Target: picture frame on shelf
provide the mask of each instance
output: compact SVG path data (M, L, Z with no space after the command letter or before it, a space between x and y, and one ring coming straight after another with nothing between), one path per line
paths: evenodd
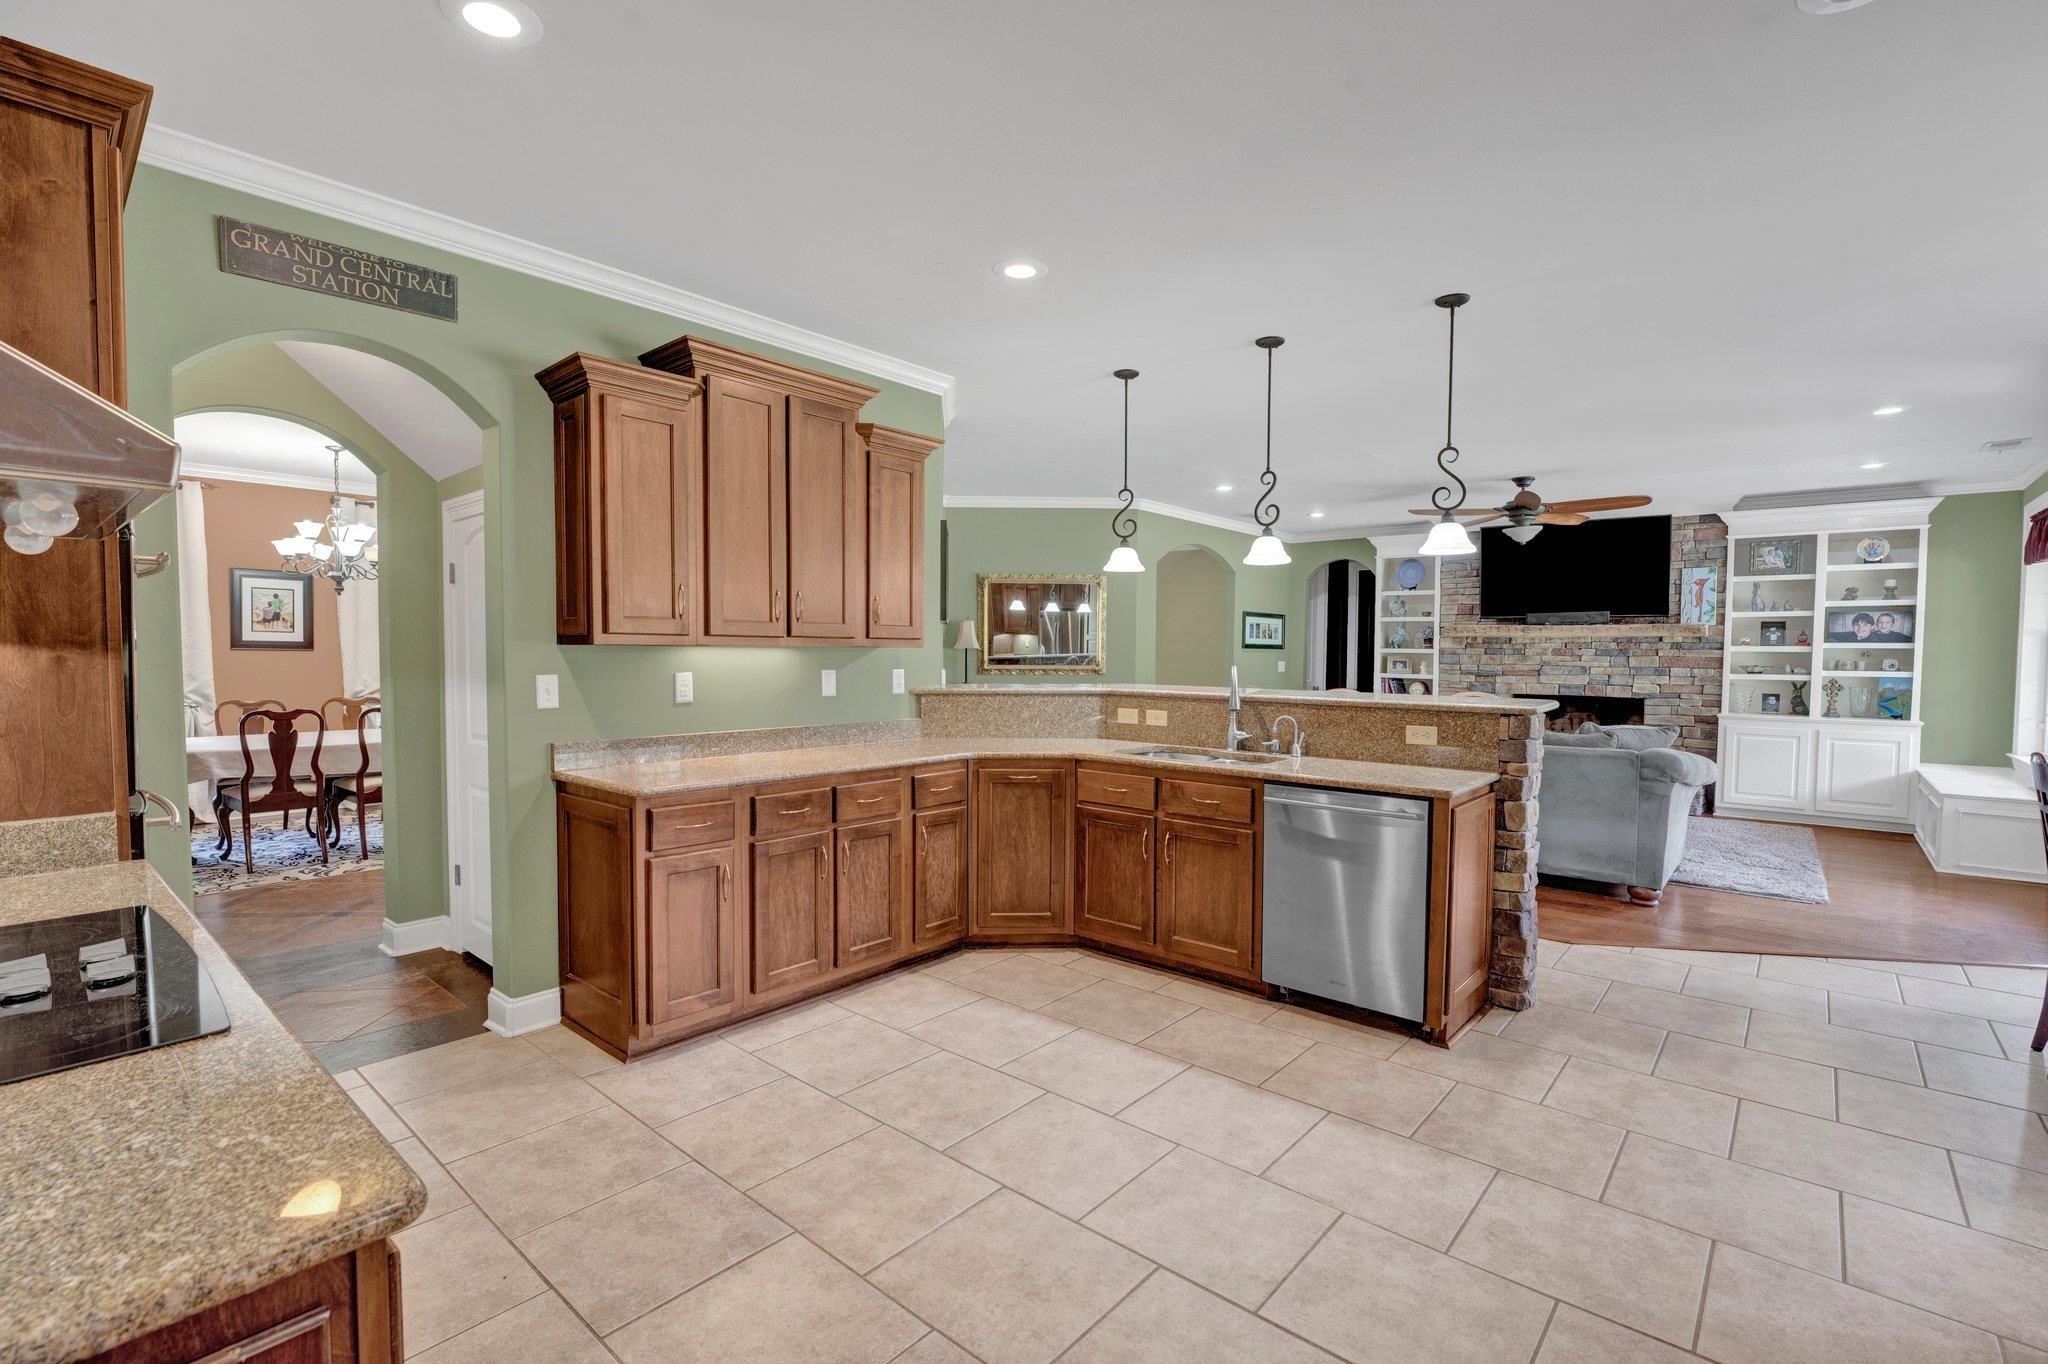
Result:
M1771 538L1750 540L1748 559L1750 576L1792 575L1801 573L1805 546L1804 541L1796 538Z
M1391 659L1388 663L1388 672L1395 674L1407 674L1410 669L1410 661L1406 659Z
M1825 625L1824 640L1831 644L1848 644L1909 646L1914 642L1915 614L1912 608L1888 607L1874 601L1868 608L1828 611Z
M1787 641L1787 624L1783 621L1765 621L1761 623L1760 636L1762 645L1766 647L1776 647L1785 645Z
M1761 714L1782 714L1783 698L1780 692L1773 690L1762 693L1761 698Z

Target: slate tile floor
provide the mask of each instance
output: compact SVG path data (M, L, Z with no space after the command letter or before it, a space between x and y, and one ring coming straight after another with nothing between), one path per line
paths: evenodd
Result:
M1545 945L1534 1011L1494 1016L1448 1055L1371 1027L1213 990L1083 951L978 948L626 1067L560 1028L513 1040L486 1034L366 1065L338 1077L429 1184L424 1220L401 1234L408 1348L416 1359L1246 1360L1647 1360L1693 1353L1720 1360L2048 1360L2048 1071L2024 1047L2042 971Z

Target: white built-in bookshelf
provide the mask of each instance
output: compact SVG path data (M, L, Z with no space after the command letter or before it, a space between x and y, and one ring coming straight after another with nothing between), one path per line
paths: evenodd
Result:
M1419 685L1425 694L1434 693L1438 685L1438 653L1440 623L1440 565L1436 559L1395 551L1397 547L1389 543L1377 559L1374 616L1374 691L1412 691ZM1406 590L1397 583L1401 563L1412 560L1422 565L1423 576L1418 586Z

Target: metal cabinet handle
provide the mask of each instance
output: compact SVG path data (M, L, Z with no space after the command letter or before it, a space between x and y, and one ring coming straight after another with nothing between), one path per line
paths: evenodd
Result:
M1194 803L1205 805L1220 805L1220 799L1213 799L1189 796Z
M719 867L719 893L722 901L730 901L730 869L728 865L721 863Z
M782 592L777 590L772 594L771 621L780 621L781 615Z
M879 595L871 597L871 620L879 620L880 616L880 610Z
M711 820L707 820L698 822L674 826L679 830L701 829L702 828L711 827L715 821Z
M887 797L879 796L874 796L870 797L860 797L855 799L856 804L876 803L887 799Z
M131 799L131 813L138 812L133 809L133 799L138 798L144 803L143 808L153 805L165 812L161 818L146 818L143 822L145 828L163 828L178 827L184 823L184 817L180 810L162 795L145 788L137 788Z
M794 807L779 807L776 812L783 815L794 815L808 813L812 807L807 803Z
M1031 774L1005 774L1001 779L1005 781L1016 782L1035 782L1044 780L1043 775Z
M676 587L677 609L678 616L687 616L687 593L685 584L679 582Z
M793 596L793 622L802 623L802 593L800 589Z
M1108 786L1104 785L1103 789L1111 793L1120 794L1128 793L1129 788L1121 786Z
M959 788L957 783L950 783L942 786L932 786L928 787L929 792L933 794L938 794L947 793Z

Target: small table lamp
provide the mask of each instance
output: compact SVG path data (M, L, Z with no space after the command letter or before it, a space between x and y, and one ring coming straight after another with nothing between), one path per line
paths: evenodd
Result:
M972 619L965 619L960 622L953 646L961 650L963 655L963 662L961 682L964 686L969 679L970 666L968 656L970 652L979 652L981 647L976 636L976 622Z

